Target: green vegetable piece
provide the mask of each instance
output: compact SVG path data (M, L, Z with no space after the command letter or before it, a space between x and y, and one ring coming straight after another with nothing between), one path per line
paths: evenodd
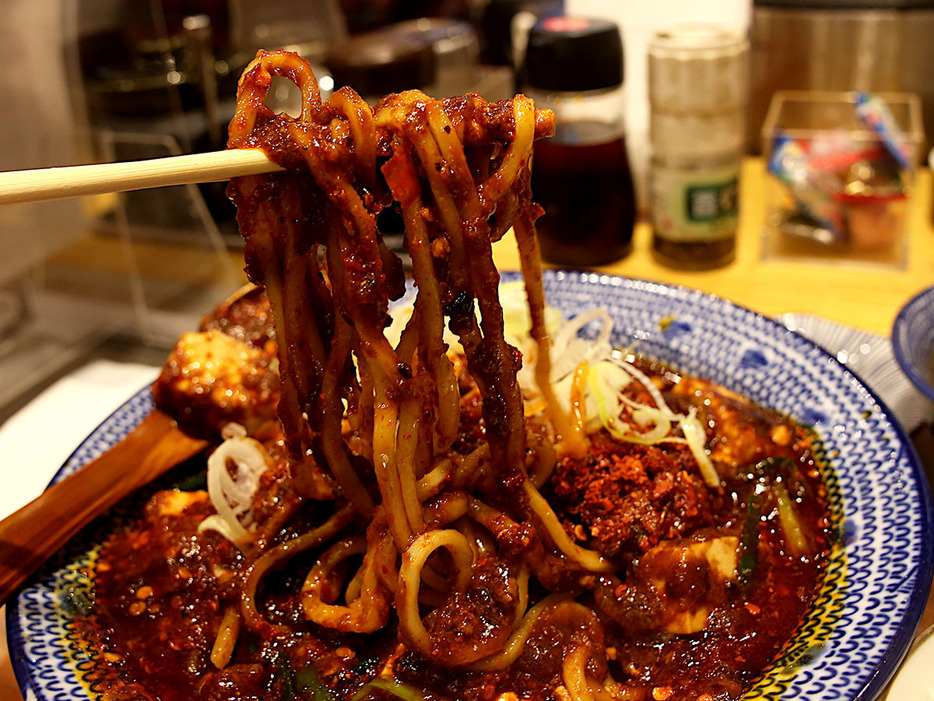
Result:
M205 468L197 472L179 480L174 486L176 490L187 492L207 490L207 472Z
M325 686L321 680L317 669L313 665L302 669L295 673L293 678L294 694L295 698L305 701L337 701L337 698L332 691Z
M798 517L787 491L783 485L779 483L771 486L776 499L778 518L784 532L786 544L794 555L799 556L812 550L809 538L801 522Z
M399 682L387 676L382 676L374 679L363 686L351 699L351 701L363 701L371 696L373 691L382 691L403 701L424 701L424 696L419 690L413 687Z
M747 502L747 511L740 546L740 552L738 566L738 574L740 582L745 585L752 581L757 561L757 553L760 534L759 525L762 513L762 496L754 490L750 495Z

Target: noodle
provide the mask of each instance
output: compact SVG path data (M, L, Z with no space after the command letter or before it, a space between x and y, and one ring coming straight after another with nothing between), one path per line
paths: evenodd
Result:
M382 628L388 619L388 603L379 586L374 563L374 555L364 559L356 585L347 592L347 605L336 605L330 602L337 598L341 584L335 577L335 571L347 558L367 553L367 542L365 538L353 537L342 540L328 548L312 569L305 581L302 591L302 605L307 619L324 626L345 632L369 633Z
M520 623L515 629L501 652L474 663L469 668L481 671L490 671L503 669L514 663L521 653L534 625L543 612L563 601L567 598L568 594L552 594L540 601L522 617Z
M419 489L419 480L442 460L455 460L454 482L501 500L509 493L528 500L528 514L563 555L586 570L610 571L602 557L569 542L549 507L527 480L527 444L523 404L517 382L518 354L506 343L491 242L515 221L520 221L525 260L535 253L528 174L533 139L551 130L550 114L535 111L529 99L517 95L505 115L507 139L499 144L483 135L480 117L488 107L475 98L469 105L473 123L414 90L385 99L374 111L346 87L325 104L318 101L307 66L282 54L260 53L242 77L237 117L231 128L231 147L269 143L274 132L278 149L270 155L288 165L303 162L319 194L305 195L306 183L296 173L242 179L231 186L246 244L247 269L255 283L283 290L270 296L274 314L286 321L278 325L284 426L297 470L303 454L319 452L346 496L363 516L370 518L374 507L386 518L400 562L395 597L401 635L426 657L464 665L480 653L442 652L419 612L420 581L424 578L436 592L445 585L436 566L427 567L428 556L440 547L446 549L457 578L446 599L463 592L471 576L474 548L456 527L425 532L424 499L439 487ZM352 537L326 550L307 578L302 599L306 617L319 624L345 630L372 631L386 620L368 554L374 544ZM397 270L387 263L375 216L395 201L402 216L418 294L412 316L396 349L382 335ZM459 424L459 398L454 371L442 338L445 314L465 350L470 371L483 397L485 443L466 459L449 453ZM336 430L345 405L367 417L356 421L372 437L370 460L380 499L373 503ZM287 76L302 88L303 110L297 121L271 114L260 101L272 75ZM332 570L350 554L364 555L359 596L342 608L334 605ZM540 277L531 270L527 279L534 331L541 345L536 360L540 377L549 367ZM462 496L431 517L450 523L466 513L468 500ZM581 431L561 417L554 423L573 446L581 445ZM307 219L308 197L323 210L324 229ZM382 169L388 192L380 192L376 156L387 151ZM326 271L318 268L318 246L324 246ZM312 314L312 299L330 314ZM552 409L558 406L550 389L543 390ZM537 466L535 478L540 481L548 474ZM417 186L424 177L429 191Z
M346 527L354 515L352 507L344 506L319 527L275 547L265 553L252 565L247 574L241 600L241 612L247 625L254 630L266 630L273 634L277 627L266 621L257 609L257 595L260 581L269 571L283 566L288 560L305 551L320 545L336 535L342 529Z
M258 683L257 658L276 671L262 682L264 698L367 698L370 689L411 699L421 683L467 699L540 691L534 683L573 701L616 698L627 691L610 673L604 623L629 631L636 650L649 630L690 634L704 627L710 606L700 601L688 617L677 602L667 609L664 569L685 566L707 591L734 592L736 518L698 545L688 537L717 530L710 503L738 505L742 499L721 486L696 406L684 411L654 374L612 354L607 313L582 314L555 334L560 345L570 346L583 326L597 319L603 323L593 349L583 360L561 346L553 369L535 222L542 209L533 203L530 183L533 142L554 132L553 115L523 96L491 105L475 94L438 102L416 90L388 96L372 107L347 87L323 102L307 62L282 51L259 53L241 76L229 147L261 147L284 171L234 179L228 191L237 206L248 277L265 292L273 319L279 384L277 428L249 438L237 433L210 459L209 488L217 513L203 517L199 534L214 527L207 553L227 556L216 540L227 536L237 549L226 563L209 632L214 690ZM492 244L513 229L521 261L534 361L534 399L525 404L518 377L524 357L509 344ZM383 239L401 228L411 267L412 313L393 342L387 334L393 305L408 290L402 258ZM263 102L274 77L294 81L303 96L299 117L273 113ZM626 395L592 391L606 366L632 384ZM597 394L605 429L594 438L592 405ZM553 371L568 379L570 396L559 396ZM646 624L639 605L650 600L657 620ZM646 554L647 571L635 572L633 553ZM450 333L462 349L453 357Z
M473 560L473 550L467 538L457 530L445 529L429 531L418 536L403 555L399 575L400 586L396 594L396 608L400 621L400 630L414 648L429 658L448 663L455 662L447 651L433 646L432 637L422 622L418 602L422 571L430 555L439 548L445 548L451 555L456 574L452 592L463 594L471 575ZM464 658L460 649L456 662L463 664L472 660Z
M590 650L586 647L580 646L572 649L570 653L566 655L563 666L562 675L565 685L573 701L594 701L594 696L586 676L586 665L590 655Z
M232 656L237 640L242 622L242 617L239 611L234 607L230 607L225 610L220 624L219 631L210 655L211 662L218 668L223 668L228 664Z
M560 552L583 568L595 572L609 572L614 570L615 566L596 553L581 547L571 541L548 502L543 498L530 481L523 483L523 489L528 499L531 510L545 532Z

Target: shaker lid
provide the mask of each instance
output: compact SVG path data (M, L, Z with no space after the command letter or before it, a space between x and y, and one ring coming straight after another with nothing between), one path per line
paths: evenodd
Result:
M648 76L649 102L653 112L712 115L744 110L747 100L749 73L748 57L749 43L744 33L737 29L718 25L693 23L676 25L670 28L656 31L648 44Z
M523 68L524 83L532 87L545 90L570 91L590 90L617 87L623 83L623 61L622 40L618 26L611 21L581 17L557 16L544 19L536 23L529 32Z

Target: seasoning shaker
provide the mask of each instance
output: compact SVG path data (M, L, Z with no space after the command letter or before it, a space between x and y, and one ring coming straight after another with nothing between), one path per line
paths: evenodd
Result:
M739 218L739 185L741 161L744 149L744 126L748 89L748 39L736 29L707 24L687 24L654 33L649 43L648 77L652 155L650 163L649 186L653 254L660 263L683 269L706 269L726 265L734 259Z
M625 140L622 41L618 26L611 21L559 15L541 20L530 29L519 81L523 92L536 101L536 106L553 109L557 118L555 136L535 142L531 188L534 198L546 211L537 224L542 257L549 262L571 266L595 266L618 260L630 252L635 218L635 197Z

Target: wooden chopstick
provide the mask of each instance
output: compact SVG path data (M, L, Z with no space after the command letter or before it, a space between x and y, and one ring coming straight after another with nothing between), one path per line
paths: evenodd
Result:
M0 172L0 205L48 200L166 186L222 181L236 176L253 175L282 170L259 149L236 149L200 154L193 154L138 161L109 163L15 171Z

